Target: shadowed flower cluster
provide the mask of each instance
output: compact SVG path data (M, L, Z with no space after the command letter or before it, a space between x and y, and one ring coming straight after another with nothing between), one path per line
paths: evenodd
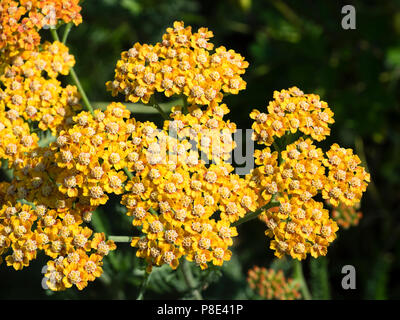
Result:
M252 289L262 298L268 300L294 300L301 299L300 284L292 279L291 278L287 279L285 277L282 270L275 271L274 269L267 269L263 267L255 266L249 270L248 273L247 281L251 289Z

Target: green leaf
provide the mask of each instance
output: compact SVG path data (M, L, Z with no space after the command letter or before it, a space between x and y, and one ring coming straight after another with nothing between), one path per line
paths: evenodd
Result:
M252 6L252 0L239 0L239 4L242 10L246 12L250 10Z
M282 259L275 258L272 262L270 266L270 268L271 268L277 271L280 270L282 270L286 275L292 268L292 264L290 260L285 257L280 258Z
M162 265L164 266L158 267L153 269L148 288L153 291L159 294L164 294L169 293L172 291L183 292L187 290L187 288L183 278L181 277L181 273L171 269L171 267L166 265Z
M50 131L46 131L43 138L40 139L38 143L39 147L47 147L50 143L55 141L56 139L56 137L52 135Z
M391 257L387 254L383 254L378 257L372 267L369 278L367 282L366 299L379 300L387 300L387 286L389 278L389 274L391 266L393 261Z
M395 67L400 67L400 47L392 47L394 48L389 48L387 52L386 60L389 65Z
M133 15L138 15L140 12L141 14L142 9L141 5L138 1L134 0L122 0L121 2L121 6L125 8L130 11Z
M91 223L93 226L95 231L98 232L103 232L107 234L109 234L110 228L109 224L105 218L104 217L104 212L101 208L97 208L93 213L92 216Z
M238 255L232 255L232 256L231 260L224 263L222 269L224 276L227 276L233 279L238 281L242 279L243 272L242 267L238 258Z
M310 260L311 290L313 299L324 300L328 300L331 298L330 289L328 269L328 261L326 257L322 256L316 259L314 257Z

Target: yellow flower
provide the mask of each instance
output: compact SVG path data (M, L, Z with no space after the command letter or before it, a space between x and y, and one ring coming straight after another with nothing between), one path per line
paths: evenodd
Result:
M124 187L123 183L126 181L127 177L122 171L118 172L112 171L108 171L110 172L107 172L108 179L105 185L104 186L104 190L109 193L122 194L124 191Z
M83 181L83 176L77 172L75 171L65 170L67 171L62 172L57 178L57 182L60 184L58 189L61 192L68 195L68 197L77 197L79 193L78 187L79 189L82 185Z
M88 185L84 187L83 191L83 195L89 197L90 199L90 205L95 206L102 205L100 204L105 204L109 198L105 192L103 191L105 191L101 185L94 183L88 183Z
M188 102L203 105L222 101L222 91L236 94L241 90L245 89L246 84L241 77L248 65L240 55L231 50L226 51L224 47L217 48L213 54L209 53L214 47L208 40L213 36L212 32L205 28L200 28L197 33L193 33L191 27L184 27L184 23L175 21L173 28L168 28L162 38L162 42L155 45L151 45L135 43L133 47L127 51L122 52L121 57L116 66L115 79L105 84L115 97L118 93L123 93L128 101L135 102L140 100L147 104L155 91L162 92L169 98L173 93L179 95L183 93L187 98Z
M115 243L111 240L106 241L104 233L95 233L93 238L90 243L91 244L91 248L95 250L98 255L103 256L108 255L109 252L116 249L116 247Z

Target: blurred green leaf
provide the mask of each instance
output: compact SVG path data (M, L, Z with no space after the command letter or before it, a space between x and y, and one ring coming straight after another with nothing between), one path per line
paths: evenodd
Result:
M388 64L393 67L399 67L400 65L400 47L392 47L394 48L389 48L387 52L387 57L386 59Z
M141 6L139 2L135 0L122 0L121 2L121 6L124 8L128 9L133 15L138 15L141 11Z
M310 261L310 275L311 281L310 279L312 298L318 300L328 300L331 298L330 289L328 269L328 261L326 257L322 256L316 259L311 257Z

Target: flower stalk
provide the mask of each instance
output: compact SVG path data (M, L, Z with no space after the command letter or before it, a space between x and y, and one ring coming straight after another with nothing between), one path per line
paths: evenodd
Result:
M164 120L169 120L169 116L165 113L159 105L158 103L154 103L153 106L156 110L160 113Z
M62 38L62 43L65 44L67 40L69 34L72 28L73 24L71 22L67 24L64 31Z
M303 272L302 265L301 261L295 259L294 261L293 259L293 264L294 270L293 275L296 280L300 283L300 289L303 296L305 300L311 300L312 298L306 282L304 276Z
M108 239L118 243L127 243L132 241L132 238L129 236L109 236Z
M94 111L92 106L87 96L85 91L82 86L78 77L73 67L71 67L70 70L70 76L76 86L77 87L82 99L84 105L91 114L94 115ZM51 34L54 40L56 41L60 41L60 39L57 33L56 29L50 29Z
M271 202L264 206L260 208L253 212L249 213L231 225L234 227L236 227L244 223L254 219L258 217L262 212L267 210L273 207L275 207L279 206L279 202L271 201Z
M151 273L145 272L144 276L139 293L137 299L138 300L144 300L144 294L146 290L150 279Z
M183 259L180 270L182 271L184 278L185 281L193 296L196 300L203 300L203 298L200 291L196 288L195 281L188 262L186 259Z
M124 167L123 170L130 180L132 180L133 176L133 174L127 169L129 168Z

